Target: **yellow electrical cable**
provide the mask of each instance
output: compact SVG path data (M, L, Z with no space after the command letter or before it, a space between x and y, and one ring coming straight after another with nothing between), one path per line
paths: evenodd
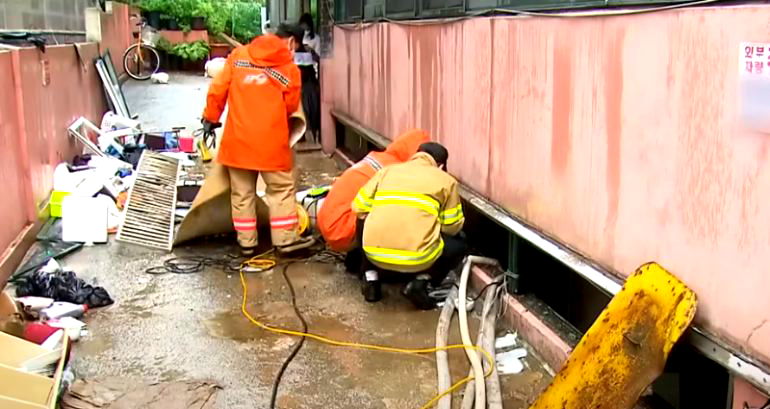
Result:
M240 268L240 279L243 292L242 301L242 313L251 323L262 329L279 334L308 338L326 344L336 346L413 355L418 354L425 354L456 349L471 349L483 353L489 365L489 370L484 374L485 378L491 375L493 371L494 360L486 350L475 345L467 345L458 344L441 347L435 347L412 349L367 344L334 340L319 335L270 326L259 321L250 314L247 309L248 292L243 268ZM443 397L452 393L460 387L475 378L473 376L469 376L459 381L446 390L437 395L419 409L428 409ZM252 258L244 262L242 267L246 266L258 268L269 265L268 269L276 265L275 260L262 258L272 252L268 251Z

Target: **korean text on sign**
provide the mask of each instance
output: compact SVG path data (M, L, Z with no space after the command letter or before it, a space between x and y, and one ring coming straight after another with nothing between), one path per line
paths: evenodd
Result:
M742 75L757 76L770 76L770 43L741 43L740 48L740 60L739 67Z

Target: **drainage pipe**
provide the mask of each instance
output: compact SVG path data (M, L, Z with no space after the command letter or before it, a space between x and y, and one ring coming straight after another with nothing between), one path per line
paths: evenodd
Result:
M498 266L498 262L493 259L484 257L469 255L466 258L460 279L458 298L458 306L460 329L462 341L474 372L475 394L475 409L486 409L485 400L485 396L486 392L483 366L479 355L475 350L471 348L472 344L470 337L468 325L468 316L466 308L467 292L471 266L476 263Z
M440 315L436 332L436 348L446 347L448 343L448 339L452 320L456 306L458 290L453 285L445 301ZM438 380L438 391L442 392L450 388L452 383L448 359L448 351L444 350L440 350L436 352ZM437 405L437 409L451 409L451 404L452 394L448 394L439 399Z
M494 326L490 332L487 328L490 324L489 316L496 301L495 297L497 286L493 285L488 288L486 296L484 300L478 333L476 343L479 347L484 348L493 355L493 352L488 350L484 345L486 343L486 338L491 333L494 339ZM462 409L472 409L474 405L476 388L474 382L469 382L466 386L461 406ZM486 361L481 352L474 352L486 365ZM474 375L472 367L468 376Z

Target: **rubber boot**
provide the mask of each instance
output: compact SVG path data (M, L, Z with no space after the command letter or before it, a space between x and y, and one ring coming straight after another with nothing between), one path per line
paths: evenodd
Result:
M430 310L436 308L436 301L429 296L429 286L430 280L418 278L409 282L403 291L403 295L413 303L418 309L425 310Z
M362 293L364 297L367 302L379 302L382 298L382 290L381 283L378 276L377 272L373 270L367 270L364 276L364 280L362 286Z

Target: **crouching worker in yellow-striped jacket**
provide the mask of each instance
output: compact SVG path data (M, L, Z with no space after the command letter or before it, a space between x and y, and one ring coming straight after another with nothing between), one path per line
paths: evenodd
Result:
M364 279L363 292L367 301L374 302L381 300L380 273L392 272L414 274L414 278L406 286L403 293L420 309L432 309L436 304L429 296L430 287L440 284L447 274L461 262L466 252L466 244L461 235L464 217L457 187L457 181L445 171L448 155L446 148L434 141L421 145L417 153L407 162L389 166L379 171L359 192L352 204L353 210L359 215L357 244L362 245L366 256L361 270Z

